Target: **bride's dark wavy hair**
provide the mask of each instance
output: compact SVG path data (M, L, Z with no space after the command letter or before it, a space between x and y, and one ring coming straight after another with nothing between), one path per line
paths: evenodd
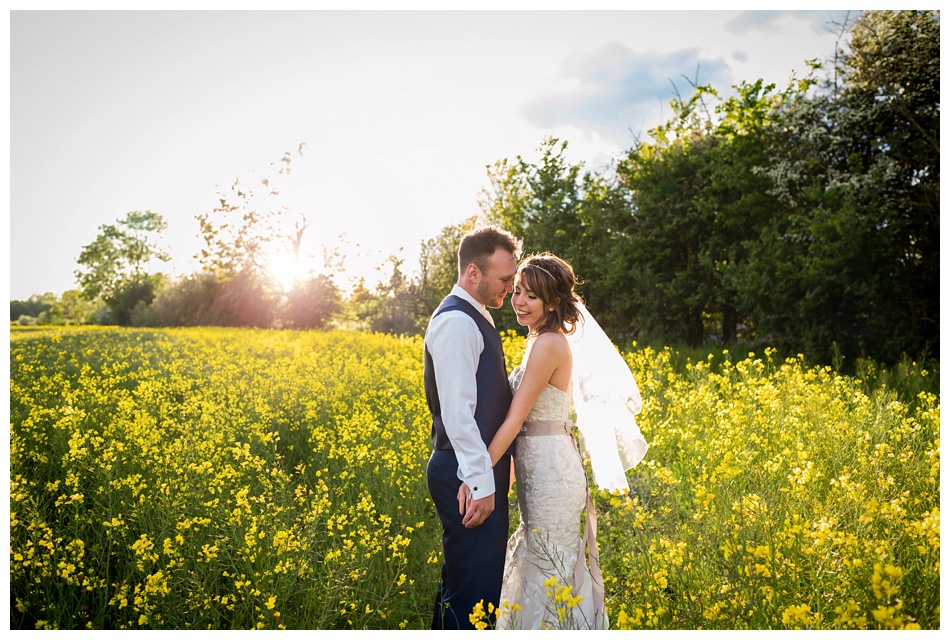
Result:
M561 331L567 334L572 334L582 316L578 304L583 303L574 288L582 282L577 278L570 264L564 260L548 252L527 256L519 265L517 274L518 282L539 297L549 311L545 319L538 328L538 333Z

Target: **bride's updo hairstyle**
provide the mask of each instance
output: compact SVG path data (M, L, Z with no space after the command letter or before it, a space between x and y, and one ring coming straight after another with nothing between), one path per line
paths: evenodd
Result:
M548 312L546 318L537 329L538 333L554 331L562 331L567 334L572 334L582 315L577 305L582 301L575 291L575 286L581 284L576 277L570 264L555 255L546 252L526 257L520 264L518 270L518 282L540 298Z

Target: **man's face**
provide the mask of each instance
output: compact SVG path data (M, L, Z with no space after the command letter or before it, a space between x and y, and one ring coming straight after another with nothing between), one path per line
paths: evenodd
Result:
M501 308L508 293L512 292L514 279L517 272L517 259L513 254L499 247L488 261L487 269L481 276L476 287L476 299L487 307L492 308Z

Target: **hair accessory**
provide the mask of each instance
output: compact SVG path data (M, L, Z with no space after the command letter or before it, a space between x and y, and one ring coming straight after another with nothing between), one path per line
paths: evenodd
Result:
M527 267L533 267L538 269L553 279L556 280L555 276L550 272L536 263L529 263L524 266Z

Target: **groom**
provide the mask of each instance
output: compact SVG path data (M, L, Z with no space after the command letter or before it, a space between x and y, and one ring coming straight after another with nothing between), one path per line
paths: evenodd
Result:
M427 468L428 487L443 526L443 566L434 606L432 629L473 629L468 616L478 601L498 606L503 575L508 531L508 499L510 457L506 454L493 469L487 446L506 416L511 400L502 342L486 307L500 308L513 285L521 243L509 233L493 226L474 230L463 237L458 250L459 277L456 285L431 316L424 342L424 381L426 397L432 420L433 450ZM470 488L473 501L463 515L456 495L463 480Z

